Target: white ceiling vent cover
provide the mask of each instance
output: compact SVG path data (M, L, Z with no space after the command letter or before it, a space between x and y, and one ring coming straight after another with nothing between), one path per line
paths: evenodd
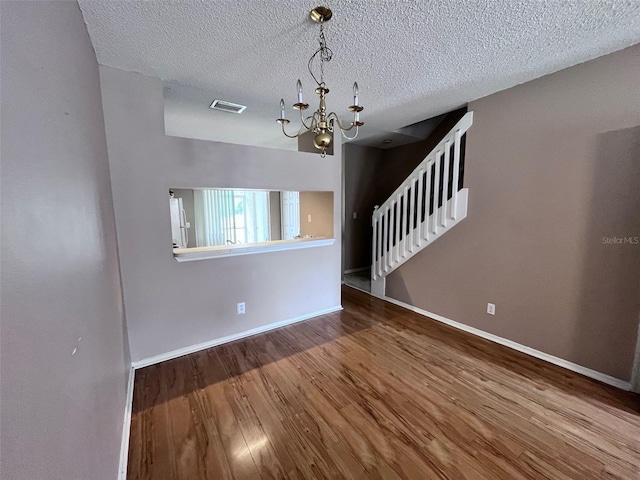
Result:
M248 106L233 103L215 99L211 104L209 108L223 111L231 113L235 113L239 114L243 112Z

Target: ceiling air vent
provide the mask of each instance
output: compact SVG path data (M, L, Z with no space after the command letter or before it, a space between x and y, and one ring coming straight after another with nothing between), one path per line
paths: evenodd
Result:
M223 111L231 113L235 113L239 114L243 112L247 107L243 105L233 103L215 99L211 104L209 108Z

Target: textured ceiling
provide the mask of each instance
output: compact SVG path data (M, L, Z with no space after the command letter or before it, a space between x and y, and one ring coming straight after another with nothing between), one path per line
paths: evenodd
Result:
M451 110L472 100L567 67L640 42L640 0L490 0L370 1L336 0L326 3L335 14L326 27L327 40L335 55L325 70L325 80L330 90L326 104L347 120L353 81L358 80L365 124L360 133L364 137L373 137ZM79 1L100 64L159 77L165 82L165 118L167 134L281 148L296 147L296 141L283 138L275 121L279 114L278 102L282 96L288 104L288 117L293 119L296 81L300 77L305 87L305 99L314 109L317 105L306 63L317 47L318 26L308 19L308 12L319 3L315 1L285 0L167 1ZM246 112L240 115L208 110L208 104L215 98L248 105Z

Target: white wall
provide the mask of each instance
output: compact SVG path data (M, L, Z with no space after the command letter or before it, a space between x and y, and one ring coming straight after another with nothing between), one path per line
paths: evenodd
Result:
M118 262L115 228L97 62L77 2L1 2L1 110L2 208L1 293L1 478L8 480L115 480L117 476L129 365Z
M109 157L128 326L133 362L272 323L340 306L340 239L332 246L181 263L175 261L171 252L167 193L170 187L185 185L194 187L255 188L282 190L321 190L334 192L334 232L340 232L341 155L322 157L316 154L244 146L174 137L164 135L163 86L161 80L101 66L100 71ZM236 302L246 301L246 316L236 316Z

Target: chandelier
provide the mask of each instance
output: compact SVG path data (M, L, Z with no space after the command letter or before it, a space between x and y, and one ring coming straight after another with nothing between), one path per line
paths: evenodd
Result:
M301 80L296 81L298 100L292 107L300 112L301 126L296 134L288 134L284 126L291 122L285 116L285 103L283 98L280 102L281 115L277 122L282 125L283 134L290 138L296 138L306 133L311 132L315 133L314 146L321 151L322 158L326 156L326 149L332 145L332 134L336 126L346 139L354 139L358 133L358 128L364 124L358 116L363 109L359 104L357 82L353 83L353 104L347 108L353 113L353 120L347 129L343 126L337 114L333 112L327 114L325 96L330 92L324 81L324 64L332 59L333 52L327 45L324 33L324 24L332 18L332 11L326 7L319 6L312 10L310 14L311 19L320 25L319 47L308 61L308 70L317 85L315 91L319 98L319 105L316 111L310 116L305 116L304 111L309 108L309 104L303 102L303 92ZM317 57L320 61L319 72L319 80L312 70L313 64ZM349 137L344 133L356 128L353 136Z

